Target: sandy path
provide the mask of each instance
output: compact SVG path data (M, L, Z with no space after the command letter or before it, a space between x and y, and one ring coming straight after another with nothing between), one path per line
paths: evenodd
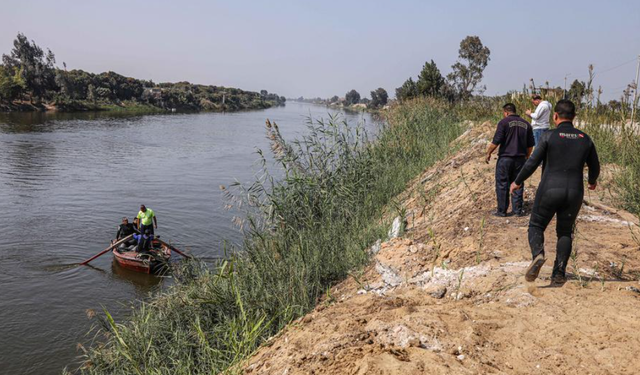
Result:
M488 165L482 162L482 156L493 127L488 123L468 130L457 142L462 151L424 172L410 187L403 198L408 214L408 228L402 237L382 242L369 267L333 288L330 295L314 311L294 323L257 352L245 369L246 374L467 374L629 374L640 373L640 231L632 214L607 208L612 206L606 176L598 192L587 195L578 223L578 231L574 245L578 256L569 264L570 281L561 288L549 288L549 278L555 253L555 222L547 229L546 248L549 259L536 283L526 283L522 275L530 259L527 237L528 218L496 218L488 214L495 208L493 173L496 160ZM539 176L538 171L527 187L526 199L531 202Z

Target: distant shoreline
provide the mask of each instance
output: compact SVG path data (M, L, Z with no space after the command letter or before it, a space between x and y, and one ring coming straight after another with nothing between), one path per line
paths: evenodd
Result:
M49 111L72 112L99 111L168 112L189 111L233 112L240 110L264 109L283 104L287 99L263 89L258 92L246 91L238 88L198 84L194 84L186 81L157 83L150 80L132 78L110 71L96 74L78 69L68 70L64 62L62 68L55 66L55 55L48 49L46 55L43 49L30 40L23 34L19 33L13 43L14 47L9 54L2 54L2 61L0 65L0 112L28 112Z
M259 106L250 106L243 108L232 107L226 108L221 107L213 108L164 108L148 104L128 101L120 103L99 103L95 105L80 102L69 105L60 105L44 103L36 104L32 104L27 102L15 103L0 103L0 113L31 113L35 112L48 113L77 113L100 112L137 113L153 114L172 113L184 113L189 112L193 113L206 112L219 113L249 111L266 109L286 105L282 103L261 102Z
M369 107L364 104L346 105L333 103L319 102L304 100L289 99L286 101L293 103L301 103L317 105L322 106L329 108L348 111L354 113L366 112L371 113L378 113L381 111L387 110L390 107L386 106L382 108L373 108Z

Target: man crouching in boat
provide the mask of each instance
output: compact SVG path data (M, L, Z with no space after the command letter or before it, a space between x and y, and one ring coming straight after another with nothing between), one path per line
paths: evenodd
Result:
M119 226L116 236L116 241L126 237L132 234L139 233L134 224L130 223L129 222L127 217L123 217L122 222ZM120 245L120 249L124 249L129 248L136 245L137 241L133 238Z

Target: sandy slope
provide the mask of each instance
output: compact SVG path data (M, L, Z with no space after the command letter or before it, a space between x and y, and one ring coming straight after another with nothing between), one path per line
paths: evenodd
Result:
M561 288L549 288L552 260L547 263L536 283L525 283L523 273L531 257L526 239L528 218L496 218L488 214L495 208L493 175L495 160L488 166L481 159L493 126L488 124L471 128L457 142L462 151L426 171L416 179L403 198L408 214L408 228L403 237L383 242L369 267L332 289L331 294L311 313L293 324L258 351L245 369L246 374L529 374L640 374L640 231L632 214L607 208L613 203L602 197L611 196L605 180L597 193L590 194L579 218L576 240L577 258L569 264L570 281ZM553 221L547 232L547 255L555 258L555 230ZM539 177L538 171L527 187L527 202L532 200Z

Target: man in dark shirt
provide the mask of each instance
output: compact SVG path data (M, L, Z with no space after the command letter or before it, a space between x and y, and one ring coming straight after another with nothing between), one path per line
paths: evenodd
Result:
M530 282L536 279L545 260L544 247L544 232L552 218L556 214L557 252L552 274L552 285L563 285L566 281L565 271L571 254L574 225L582 204L584 192L584 179L583 174L585 163L588 167L588 182L590 191L596 189L600 166L595 145L588 135L575 128L572 123L575 116L575 106L570 100L560 100L555 106L553 118L557 128L544 133L532 156L526 163L511 186L511 192L516 192L521 189L523 182L532 175L539 165L544 162L541 182L538 188L530 220L528 237L533 259L525 275L525 279Z
M503 106L503 118L498 124L493 140L489 145L486 156L486 162L489 163L492 153L499 147L495 178L496 182L497 210L493 215L506 218L509 205L509 186L513 182L523 166L526 160L530 155L534 145L534 139L532 127L529 123L516 114L516 108L514 104L508 103ZM511 197L513 213L519 216L523 216L523 189L515 192Z
M138 232L133 224L129 223L128 218L123 216L122 222L119 226L116 236L116 241ZM124 242L124 247L129 247L127 246L135 245L136 241L133 239Z

